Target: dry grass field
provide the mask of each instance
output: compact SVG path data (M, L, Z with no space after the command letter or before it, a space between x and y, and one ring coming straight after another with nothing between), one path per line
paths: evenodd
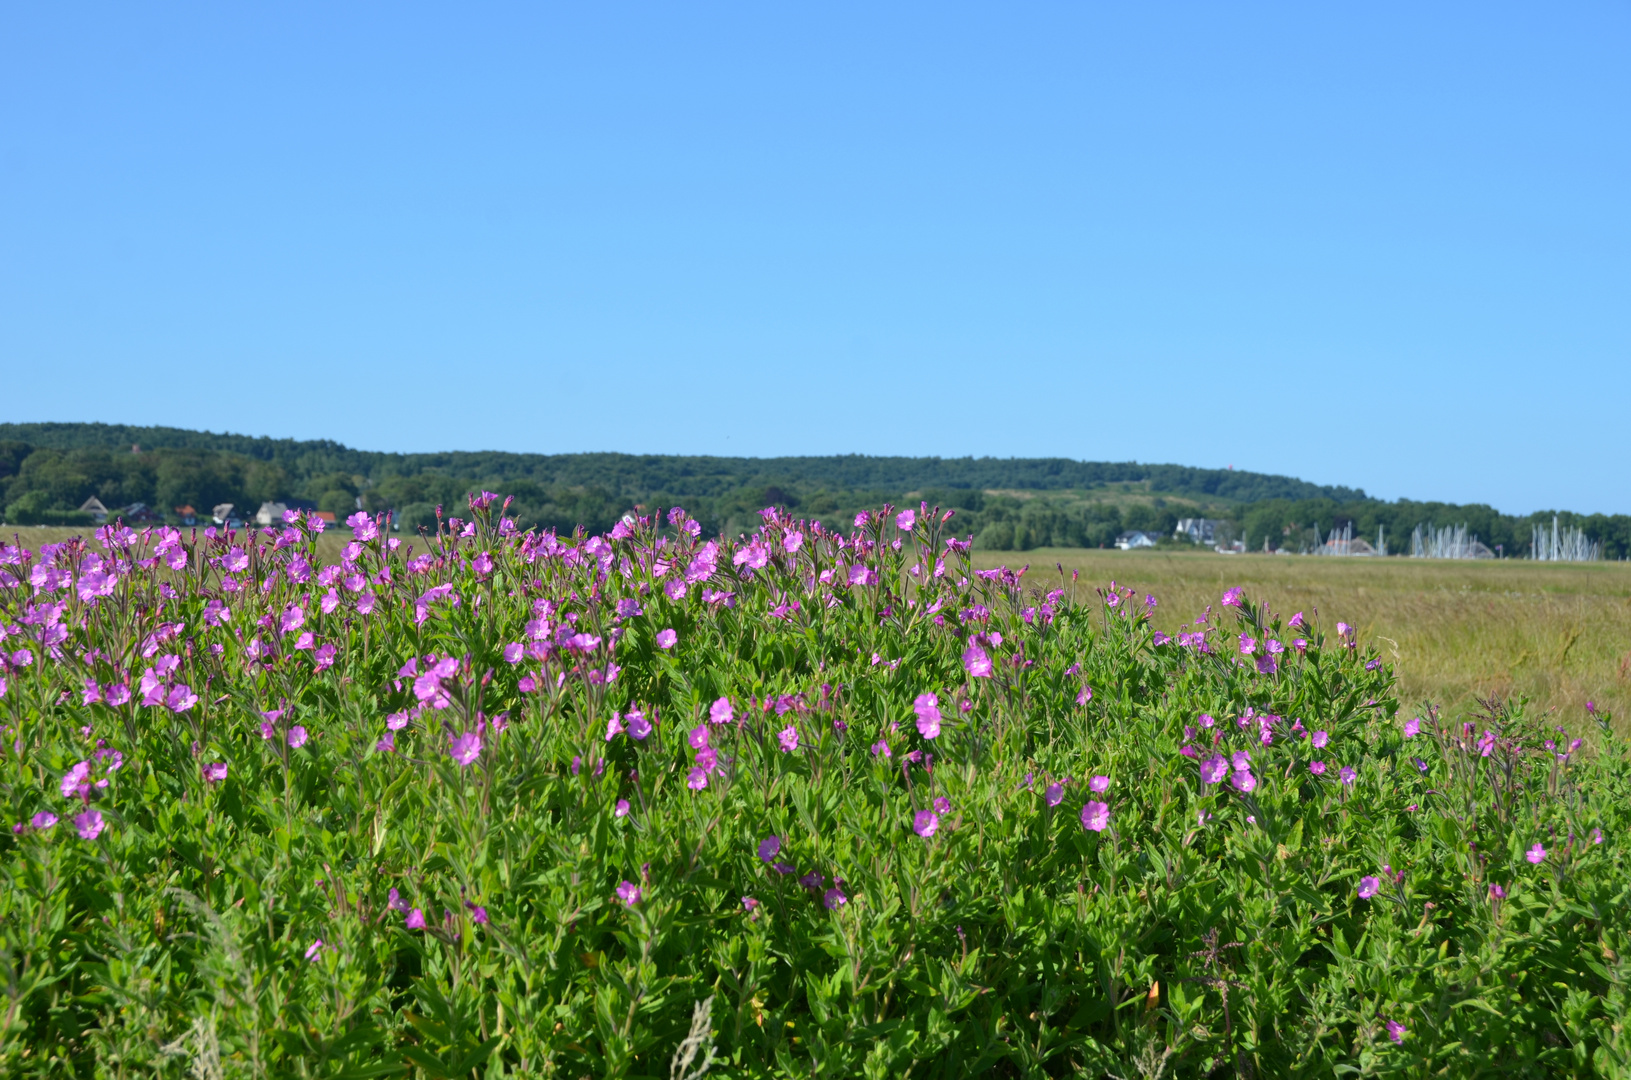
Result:
M1549 710L1572 730L1588 727L1584 706L1588 699L1613 711L1620 731L1631 727L1631 563L1543 564L1520 561L1481 562L1235 555L1194 552L1041 549L1028 552L980 552L980 566L1030 564L1039 584L1079 569L1083 584L1115 581L1158 597L1157 626L1171 632L1219 599L1225 589L1238 584L1279 611L1317 611L1330 627L1338 618L1358 627L1362 642L1375 642L1397 668L1406 707L1430 701L1456 711L1473 707L1477 697L1528 697L1531 709Z
M1171 633L1218 599L1226 588L1237 585L1281 611L1318 611L1329 625L1339 618L1358 627L1362 641L1376 643L1399 671L1403 703L1413 708L1429 700L1456 712L1474 707L1476 697L1527 697L1533 709L1550 711L1572 730L1589 728L1584 708L1588 699L1614 712L1620 730L1631 730L1631 563L1538 564L1521 561L1457 562L1400 559L1330 559L1160 550L1127 552L1074 549L1040 549L1027 552L977 552L980 566L1029 564L1038 585L1078 569L1083 588L1113 580L1158 597L1157 625ZM73 529L24 528L12 530L28 547L64 539ZM324 546L336 560L346 529L324 536Z

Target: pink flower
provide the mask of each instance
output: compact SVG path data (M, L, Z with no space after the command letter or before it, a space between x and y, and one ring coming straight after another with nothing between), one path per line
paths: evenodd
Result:
M1328 743L1329 737L1327 731L1320 730L1313 733L1311 740L1312 746L1317 749L1323 749Z
M323 940L319 938L314 941L305 951L304 955L307 962L316 962L320 957L324 944Z
M1103 793L1108 790L1111 782L1109 777L1100 775L1091 778L1089 784L1090 790L1095 793Z
M201 767L202 776L205 781L212 784L224 781L228 773L228 764L224 762L205 763Z
M290 748L299 748L305 744L307 740L308 734L306 730L303 726L297 725L289 729L287 736L287 743Z
M1547 850L1539 843L1535 843L1526 853L1526 857L1529 862L1537 865L1545 860L1547 856Z
M951 804L949 798L943 797L938 797L933 800L933 808L939 814L944 815L950 813L951 809Z
M199 699L186 684L178 684L171 689L166 700L166 704L171 711L177 713L186 712L196 705Z
M938 706L938 697L932 693L927 693L917 696L913 706L917 717L917 727L923 738L932 740L938 736L942 718Z
M875 757L882 757L887 759L891 757L891 750L886 740L881 739L870 747L871 751Z
M711 705L709 713L710 722L717 725L722 725L732 722L734 718L733 708L729 699L722 696Z
M610 742L618 735L624 733L624 728L619 716L614 712L607 722L605 737L606 741Z
M775 835L771 835L759 843L757 850L758 857L764 862L771 863L781 851L781 838Z
M1248 769L1238 769L1231 775L1231 784L1242 793L1249 793L1258 785L1255 777Z
M628 880L623 880L616 890L617 899L627 907L631 908L640 901L642 894L641 888Z
M1379 879L1375 876L1366 876L1361 879L1357 892L1360 899L1369 899L1375 896L1379 889Z
M965 669L972 678L987 678L991 677L993 669L992 661L986 651L977 644L972 642L961 656Z
M62 778L60 784L61 795L65 798L83 797L89 794L89 779L91 768L89 761L81 761L72 767Z
M1388 1034L1394 1043L1401 1044L1405 1035L1408 1033L1408 1029L1403 1025L1394 1020L1389 1019L1386 1024Z
M451 742L450 755L456 763L462 766L468 766L481 754L482 744L480 733L472 731L464 733L453 738Z
M405 919L405 928L412 930L421 930L425 928L426 922L422 909L414 908L407 915Z
M848 903L848 898L836 884L824 893L823 898L824 907L828 910L833 910Z
M1309 763L1309 771L1315 775L1323 775L1326 771L1326 764L1322 761L1315 760Z
M1405 722L1403 729L1405 737L1414 737L1419 733L1421 726L1421 718L1413 718Z
M628 722L628 732L634 739L642 741L650 735L653 729L651 724L641 709L636 708L630 710L625 717Z
M1056 807L1062 801L1064 793L1064 787L1062 783L1056 781L1048 785L1044 792L1044 802L1049 807Z
M655 639L659 648L666 650L673 648L677 641L677 632L671 628L666 628L657 633Z
M43 830L51 828L59 821L58 817L54 814L48 811L40 811L33 816L31 823L34 828L38 830Z
M938 815L930 810L921 810L915 814L913 826L914 831L921 837L927 838L933 836L938 829L939 819Z
M800 550L804 542L804 533L797 531L790 531L783 539L782 543L784 550L789 554L795 554Z
M88 809L73 818L73 822L80 838L86 840L95 840L105 828L105 822L99 811L95 809Z
M1242 655L1250 655L1255 651L1257 643L1255 639L1243 632L1239 636L1239 649Z
M305 612L299 607L291 604L282 614L279 621L280 631L285 634L295 631L303 625L305 620Z
M121 682L105 688L104 699L109 706L120 706L130 701L131 697L131 692L128 686Z
M897 514L896 519L896 525L899 530L904 531L909 531L915 526L916 512L910 509L906 509Z
M786 728L777 733L778 741L781 750L786 754L797 750L799 745L799 735L795 726L789 724Z
M1110 814L1108 805L1102 802L1090 801L1084 805L1080 817L1083 828L1090 831L1101 832L1108 826Z
M524 648L522 644L518 643L511 643L506 645L503 651L503 657L506 662L513 665L518 663L524 658Z
M1228 607L1240 607L1242 604L1242 588L1238 587L1234 587L1226 591L1221 600L1222 605Z
M1357 775L1354 769L1348 766L1342 766L1339 770L1339 775L1341 782L1345 785L1352 785L1355 781Z
M1303 613L1300 611L1292 616L1288 623L1288 627L1293 629L1302 627L1305 621Z
M689 772L687 778L687 787L692 790L702 790L708 786L708 773L703 767L693 767Z
M630 811L630 802L626 799L618 799L614 805L614 818L621 818L627 816Z
M1200 776L1204 783L1213 784L1221 782L1229 771L1229 762L1220 755L1215 755L1202 763L1200 769Z

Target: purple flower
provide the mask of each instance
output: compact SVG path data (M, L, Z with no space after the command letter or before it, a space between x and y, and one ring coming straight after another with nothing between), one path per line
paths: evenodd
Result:
M1231 775L1231 784L1242 793L1248 793L1254 790L1257 785L1257 781L1254 775L1247 769L1238 769Z
M1492 900L1500 900L1506 897L1506 892L1499 884L1491 883L1489 887L1489 895Z
M762 862L771 863L781 851L782 842L779 836L771 835L759 843L757 853Z
M657 644L661 649L666 650L671 649L677 642L677 632L671 628L667 628L658 632L655 639Z
M1380 882L1377 876L1363 876L1359 884L1357 894L1360 899L1369 899L1375 896L1379 889Z
M789 753L797 750L799 745L799 735L795 726L790 725L777 734L779 746L784 753Z
M62 778L60 784L60 790L63 798L84 797L89 793L89 779L91 767L89 761L81 761L71 768Z
M387 905L388 909L401 913L405 913L409 910L409 906L405 900L403 900L399 892L396 888L391 888L388 893L388 900Z
M951 812L951 804L948 798L943 796L933 799L933 807L936 812L943 815Z
M1242 655L1250 655L1255 652L1257 643L1255 639L1243 632L1239 636L1239 649Z
M1544 861L1547 856L1547 850L1538 842L1527 851L1526 856L1527 860L1532 864L1538 864Z
M1593 844L1598 845L1602 844L1604 839L1601 829L1598 827L1594 827L1590 835Z
M912 529L915 523L916 517L916 512L910 509L906 509L897 514L896 519L896 524L897 528L903 531L908 531Z
M217 783L225 780L228 773L228 764L224 762L204 763L201 768L203 779L208 783Z
M1108 805L1102 802L1090 801L1084 805L1080 815L1081 823L1084 829L1097 832L1103 831L1108 825L1110 813Z
M750 896L742 896L742 903L745 910L751 914L756 908L760 906L760 901Z
M1403 730L1405 737L1413 737L1419 733L1421 726L1421 718L1412 718L1404 724Z
M1062 783L1054 782L1047 787L1044 792L1044 800L1046 805L1051 808L1057 806L1062 801L1064 793L1064 787Z
M105 826L104 819L98 810L88 809L73 818L73 822L80 838L86 840L94 840L103 830Z
M627 816L630 811L630 804L628 800L624 799L618 799L614 806L614 818L621 818Z
M1389 1036L1395 1044L1401 1044L1405 1035L1408 1033L1408 1029L1403 1025L1394 1020L1389 1019L1386 1024L1386 1028Z
M306 743L308 736L306 729L303 726L297 725L289 729L287 736L287 743L290 748L299 748Z
M891 758L891 750L886 740L881 739L870 747L871 751L875 757L880 756L884 758Z
M1226 591L1221 600L1222 605L1228 607L1240 607L1242 603L1241 599L1243 590L1239 587L1235 587Z
M702 790L708 786L708 771L701 767L693 767L689 772L687 778L687 787L692 790Z
M473 731L464 733L453 738L451 742L450 755L456 763L462 766L468 766L475 761L482 751L482 741L479 733Z
M1322 761L1315 760L1309 763L1309 771L1315 775L1323 775L1326 771L1326 764Z
M625 906L631 908L640 901L642 894L641 888L628 880L623 880L616 889L616 896Z
M734 718L733 709L729 698L722 696L715 701L710 708L709 717L710 722L719 725L730 723Z
M35 829L42 830L52 828L59 820L56 815L48 811L40 811L33 816L31 823Z
M405 928L412 930L421 930L425 928L425 918L422 909L414 908L406 915L405 922Z
M189 710L196 705L199 699L196 694L192 692L189 686L183 683L175 685L170 691L167 697L166 704L172 712L181 713Z
M1109 777L1100 775L1092 777L1089 782L1090 790L1095 793L1103 793L1108 790L1111 782Z
M635 740L644 740L652 733L652 725L641 710L636 708L627 713L625 718L628 722L628 732Z
M618 735L624 733L624 728L618 715L614 712L607 722L605 740L609 742Z
M841 889L836 883L833 888L826 890L823 897L823 902L826 909L833 910L847 903L848 899Z
M1200 764L1200 776L1204 783L1213 784L1221 782L1229 772L1229 763L1222 755L1215 755Z
M323 940L319 938L314 941L305 951L305 959L309 962L316 962L320 957L324 944Z
M694 750L700 750L709 746L710 734L706 725L700 724L688 733L688 743Z
M938 697L932 693L924 693L915 699L914 708L917 718L917 726L920 733L925 739L934 739L939 735L942 717L938 707Z
M1344 766L1339 769L1339 776L1343 785L1352 785L1356 778L1356 773L1354 769L1348 766Z
M1311 745L1317 749L1323 749L1328 743L1329 737L1327 731L1320 730L1313 733L1311 740Z
M466 900L466 907L470 910L472 921L479 925L489 925L489 916L484 906L478 905Z
M971 643L961 656L965 669L972 678L990 678L993 670L992 662L987 652L976 643Z
M506 662L513 665L520 662L524 656L524 646L520 643L511 643L506 645L503 651L503 657Z
M914 815L913 830L920 836L926 838L933 836L938 829L939 819L938 815L930 810L920 810Z

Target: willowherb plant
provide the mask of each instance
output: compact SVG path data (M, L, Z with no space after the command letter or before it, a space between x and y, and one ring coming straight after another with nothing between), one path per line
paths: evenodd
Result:
M1173 639L1150 627L1156 598L974 567L947 514L925 507L862 513L846 536L768 509L753 536L707 539L685 512L627 517L605 536L521 532L487 492L428 536L404 541L358 513L338 564L318 559L315 516L252 532L101 529L95 541L0 551L0 766L9 816L0 893L0 1070L6 1075L702 1075L1334 1075L1337 1071L1618 1075L1631 1068L1627 1036L1627 757L1606 723L1593 753L1498 702L1471 718L1400 717L1389 670L1342 622L1331 637L1301 612L1285 619L1233 589Z

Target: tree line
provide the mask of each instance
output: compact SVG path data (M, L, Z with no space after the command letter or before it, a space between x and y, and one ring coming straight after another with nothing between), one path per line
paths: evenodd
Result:
M912 496L958 511L960 531L991 550L1108 546L1129 529L1169 536L1180 518L1198 514L1185 499L1213 506L1225 536L1242 538L1249 548L1313 546L1315 532L1352 523L1356 535L1372 539L1381 524L1397 553L1416 524L1466 524L1487 544L1511 555L1527 553L1532 522L1550 523L1551 512L1523 517L1502 515L1490 507L1372 500L1361 490L1254 472L1162 465L1044 459L866 457L861 455L761 458L597 453L552 455L480 451L410 454L359 451L328 440L275 439L174 428L80 423L0 424L0 505L9 524L87 524L78 508L92 495L114 513L142 503L161 519L176 520L183 506L205 515L217 504L232 503L244 517L268 500L308 506L344 517L357 508L395 512L403 529L433 526L437 505L455 515L469 492L486 489L514 496L512 511L525 526L604 531L629 510L683 505L712 533L734 534L751 528L759 509L772 503L841 529L857 510ZM1614 558L1631 556L1631 516L1562 514L1563 525L1579 525Z

